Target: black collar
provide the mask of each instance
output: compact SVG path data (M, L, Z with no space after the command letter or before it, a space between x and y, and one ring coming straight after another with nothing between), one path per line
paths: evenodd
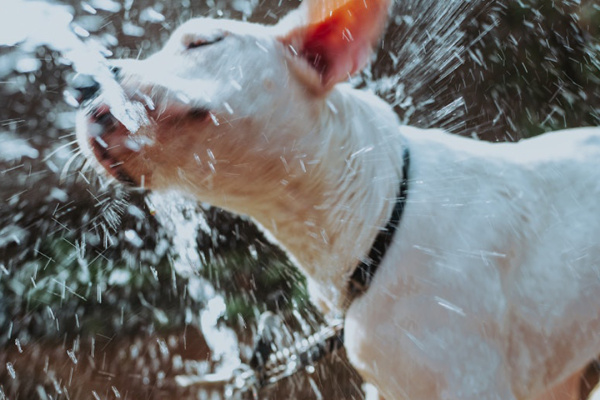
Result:
M384 229L380 231L376 238L366 259L361 261L353 273L349 281L349 291L350 299L353 299L367 291L374 276L387 250L398 227L406 202L408 187L408 176L410 160L409 150L405 148L403 156L403 166L402 170L403 176L400 186L396 203L390 219Z

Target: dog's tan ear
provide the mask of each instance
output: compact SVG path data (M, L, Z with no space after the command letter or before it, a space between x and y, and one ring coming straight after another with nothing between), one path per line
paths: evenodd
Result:
M389 0L304 0L300 8L287 19L286 23L294 20L295 27L283 34L280 38L298 56L304 58L317 73L319 78L318 87L314 88L320 92L326 92L339 82L344 81L364 67L368 62L374 46L382 33L388 13Z

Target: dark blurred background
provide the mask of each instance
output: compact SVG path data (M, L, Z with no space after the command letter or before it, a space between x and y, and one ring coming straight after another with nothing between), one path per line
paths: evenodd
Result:
M233 331L240 343L234 354L248 361L259 315L268 309L282 315L291 331L309 333L323 321L306 298L303 280L281 251L269 243L250 221L178 197L165 200L109 184L84 165L74 142L74 105L67 86L75 74L70 61L55 46L38 40L8 39L14 31L0 28L0 399L171 399L222 398L220 390L204 386L180 387L173 377L180 375L200 375L213 371L224 362L210 341ZM551 130L600 124L600 4L589 0L474 0L468 1L396 0L384 40L371 68L352 80L357 86L374 89L394 106L404 123L425 127L440 127L461 135L492 141L517 140ZM179 23L195 16L229 17L271 24L300 3L295 0L185 0L175 3L164 0L69 0L25 3L33 10L47 3L74 17L69 26L82 40L111 58L145 57L157 50ZM310 374L302 374L262 393L260 398L329 399L362 399L361 382L340 352ZM24 12L14 26L56 37L52 21L40 23ZM207 311L215 298L222 299L226 309L215 316ZM23 4L22 0L3 2L1 13ZM210 313L213 323L202 322ZM167 203L171 212L161 212Z

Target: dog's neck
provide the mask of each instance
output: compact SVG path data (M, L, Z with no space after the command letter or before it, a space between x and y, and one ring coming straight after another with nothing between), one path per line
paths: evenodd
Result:
M306 172L288 165L288 174L279 188L270 192L270 196L264 196L250 209L240 211L253 217L284 246L307 276L322 299L334 300L327 307L339 308L343 305L350 276L359 263L368 253L380 228L386 225L396 201L399 182L402 178L402 143L398 131L398 119L389 106L374 95L342 85L334 90L322 104L319 119L312 128L318 130L319 140L311 136L311 147L298 150L310 153L304 165Z

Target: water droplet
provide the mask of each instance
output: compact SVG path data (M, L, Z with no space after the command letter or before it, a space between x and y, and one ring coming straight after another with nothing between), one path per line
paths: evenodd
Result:
M13 380L14 379L16 378L16 372L12 363L11 362L7 362L6 365L7 371Z

